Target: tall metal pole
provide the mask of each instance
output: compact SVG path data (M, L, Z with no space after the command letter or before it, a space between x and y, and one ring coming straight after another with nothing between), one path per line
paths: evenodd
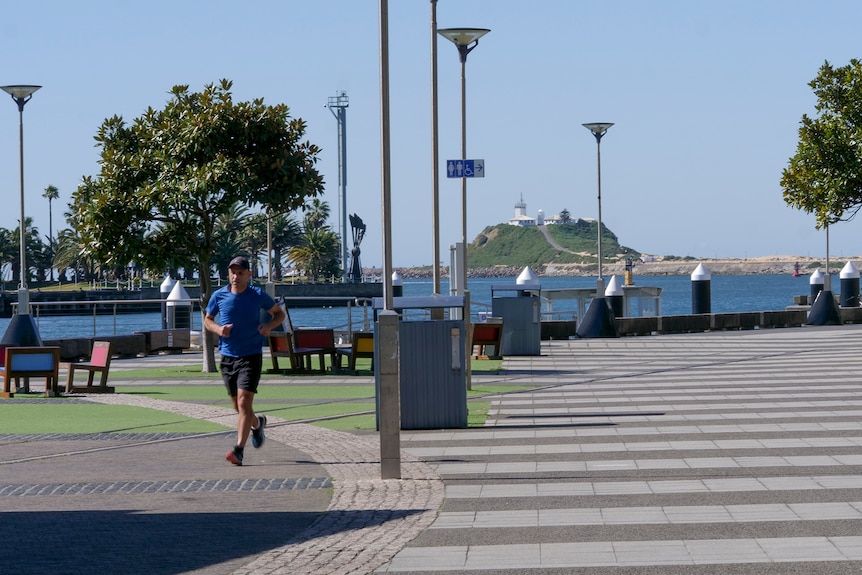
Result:
M392 282L391 182L390 157L390 121L388 15L388 0L379 0L380 22L380 79L381 113L382 211L383 233L383 268L384 308L378 316L376 351L377 363L377 382L380 393L378 418L380 430L381 479L401 479L400 430L400 354L398 345L399 317L394 308Z
M454 43L459 53L461 68L461 159L466 161L466 63L468 54L478 45L479 38L491 31L487 29L469 28L450 28L437 31L442 35ZM462 227L461 242L463 250L461 261L461 275L458 295L465 295L467 290L467 186L466 177L462 177L462 196L461 200L462 216Z
M272 224L271 211L267 208L266 221L267 247L267 283L273 283L273 272L272 257L273 253L272 246Z
M467 182L467 177L461 178L461 199L462 227L461 240L463 251L462 260L462 268L460 292L462 296L467 289ZM462 51L463 55L461 59L461 160L467 160L466 143L466 51Z
M24 185L24 168L23 135L23 116L24 102L19 102L19 156L20 178L20 218L19 222L20 258L20 282L19 289L26 292L27 288L26 246L25 219L25 213L24 206L25 202ZM25 308L24 313L29 313Z
M829 269L830 263L829 252L830 254L829 237L829 227L828 223L825 227L826 237L826 272L824 284L824 291L831 291L831 277Z
M439 193L439 162L438 97L437 60L437 27L436 10L437 0L430 0L431 8L431 83L432 87L431 100L432 128L432 231L433 253L433 294L441 294L440 244Z
M41 88L41 86L31 85L11 85L0 87L4 91L8 93L18 106L19 114L19 161L20 183L20 215L19 226L20 276L18 313L29 314L29 296L27 290L26 239L24 180L23 123L23 113L25 104L31 99L34 92Z
M348 282L349 262L348 255L349 251L347 245L348 240L347 229L347 204L346 197L347 177L346 112L349 102L346 92L342 91L339 95L329 98L327 106L337 121L338 131L338 171L339 225L341 236L342 271L343 270L342 282Z
M601 198L601 170L600 147L601 137L597 135L597 186L598 192L597 196L598 202L598 236L597 245L598 267L598 281L603 284L603 271L602 248L602 221ZM604 294L596 294L600 297Z
M598 264L597 297L602 297L604 293L603 266L602 253L602 233L601 200L601 170L600 147L601 140L609 128L615 124L611 123L586 123L582 125L590 130L597 142L597 169L598 191L598 215L597 250Z

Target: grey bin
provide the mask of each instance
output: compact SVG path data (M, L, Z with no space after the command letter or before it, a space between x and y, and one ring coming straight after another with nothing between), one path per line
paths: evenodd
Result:
M431 320L427 319L410 320L411 310L428 310L432 308L464 308L465 297L461 296L430 296L426 297L397 297L393 299L393 306L401 315L399 326L399 354L401 429L408 430L454 428L467 428L466 352L465 323L462 319ZM375 389L380 390L379 361L375 361ZM374 298L374 308L382 309L382 298ZM375 338L375 356L379 357L379 338Z
M503 318L503 329L500 354L504 356L540 356L541 342L541 319L540 288L534 284L530 286L514 284L491 286L492 298L492 316Z

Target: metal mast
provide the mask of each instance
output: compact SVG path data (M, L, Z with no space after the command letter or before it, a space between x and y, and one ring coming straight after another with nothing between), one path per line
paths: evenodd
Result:
M338 123L338 212L341 247L342 271L343 269L342 282L348 282L349 264L347 242L347 208L346 197L347 177L346 154L346 110L349 103L347 93L343 91L336 96L329 97L327 105Z

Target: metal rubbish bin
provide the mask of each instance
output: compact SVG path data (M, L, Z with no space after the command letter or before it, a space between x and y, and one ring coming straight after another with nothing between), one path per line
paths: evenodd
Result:
M455 428L467 428L466 351L465 322L461 319L431 320L429 311L434 308L461 309L463 314L465 298L461 296L429 296L425 297L393 297L393 306L401 315L399 326L399 357L401 428L405 430ZM379 361L375 361L375 380L378 393L380 388ZM374 308L381 309L383 305L382 298L374 298ZM379 356L379 338L375 337L375 355Z
M503 319L503 331L500 354L504 356L540 356L541 342L541 319L540 288L537 284L529 286L514 284L491 286L492 298L492 315ZM513 295L500 295L503 291Z

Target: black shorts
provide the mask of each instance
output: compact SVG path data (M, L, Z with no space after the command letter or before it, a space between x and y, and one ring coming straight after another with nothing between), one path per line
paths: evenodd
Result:
M262 354L241 357L235 357L223 356L221 362L221 371L224 383L231 397L236 397L239 388L256 394L262 371Z

